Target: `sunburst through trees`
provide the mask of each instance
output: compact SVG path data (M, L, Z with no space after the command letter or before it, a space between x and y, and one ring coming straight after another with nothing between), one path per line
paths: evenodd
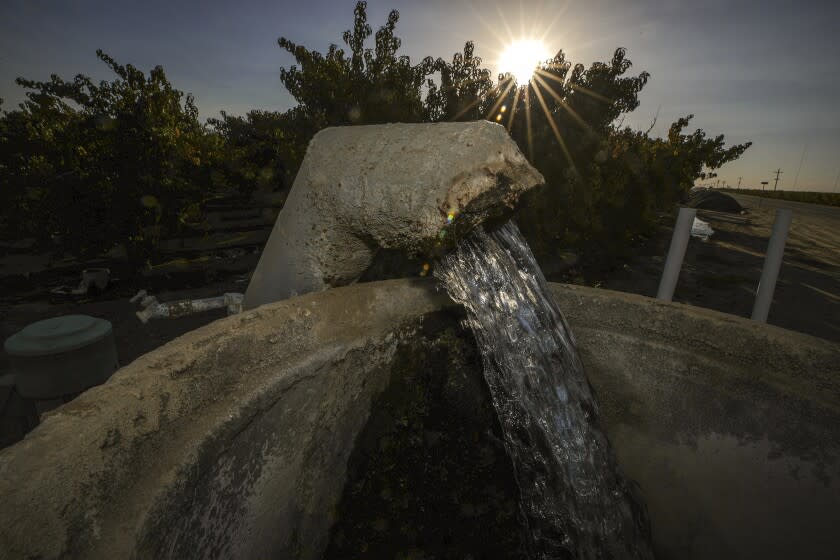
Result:
M494 29L500 44L511 45L506 54L499 51L502 73L495 82L470 41L449 60L427 57L415 63L400 53L401 41L395 34L399 16L395 10L375 33L367 21L366 2L356 4L352 29L343 34L344 49L333 43L324 55L281 37L279 46L294 56L296 64L280 71L280 80L299 104L283 114L251 114L245 120L224 115L204 126L197 121L197 108L164 80L162 69L155 69L148 78L123 75L123 67L112 64L119 77L102 92L122 91L138 103L121 103L104 128L98 110L77 110L71 101L86 107L93 82L83 75L68 83L57 78L47 84L22 80L32 101L19 110L0 113L0 167L7 170L0 180L0 236L20 233L21 225L32 224L30 234L61 230L65 240L85 239L84 225L60 201L59 195L83 188L91 208L128 208L140 196L127 185L172 185L170 208L192 208L218 183L248 191L257 175L276 188L291 184L311 137L324 127L391 122L429 122L488 119L504 126L546 180L546 186L527 195L517 217L520 228L541 262L562 250L608 255L628 248L637 237L654 228L656 214L684 196L697 178L740 156L749 144L726 147L722 136L707 139L702 129L686 135L689 118L677 120L663 139L619 125L619 119L639 106L639 95L649 78L646 72L633 76L624 49L617 49L611 60L586 66L569 62L563 50L548 59L546 44L554 24L550 23L539 33L522 29L515 37L500 11L504 38ZM135 126L134 107L159 107L160 86L174 108L163 115L143 116L142 122L167 122L150 136L132 135L128 144L118 134ZM143 220L121 220L108 235L107 241L131 244L144 234ZM93 188L91 173L101 168L109 171L101 180L114 188ZM137 167L136 154L158 154L164 145L171 158L155 157ZM38 131L56 131L48 142L37 136ZM123 153L129 145L133 157L110 157L112 153ZM91 166L81 160L92 157L107 164ZM155 190L158 201L170 200ZM44 145L35 155L30 148ZM165 177L158 182L145 177Z

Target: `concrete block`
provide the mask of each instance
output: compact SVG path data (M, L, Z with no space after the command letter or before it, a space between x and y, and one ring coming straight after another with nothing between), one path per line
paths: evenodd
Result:
M328 128L314 136L284 207L280 213L245 296L245 309L309 292L350 284L357 280L370 265L378 249L396 249L413 256L443 251L481 222L510 213L521 194L545 181L537 170L529 164L503 126L485 121L460 123L398 124Z

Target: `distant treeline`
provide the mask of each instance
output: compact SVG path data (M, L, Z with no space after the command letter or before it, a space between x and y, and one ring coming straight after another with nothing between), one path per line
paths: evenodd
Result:
M763 191L759 189L738 189L726 188L721 190L736 193L767 198L772 198L800 202L840 207L840 193L817 192L801 191L769 190Z
M221 193L250 194L256 189L289 190L313 134L326 127L391 122L430 122L487 119L504 125L529 159L546 179L546 186L525 198L516 219L540 261L566 250L606 257L628 253L635 240L653 231L658 214L683 199L696 180L715 176L711 171L740 156L749 144L725 147L723 136L707 137L703 130L687 132L692 115L674 121L664 139L621 126L625 115L637 108L649 74L627 75L632 65L621 48L609 60L586 67L568 62L562 50L541 66L531 84L519 88L507 74L494 81L469 41L450 61L427 57L415 64L399 51L402 41L394 34L399 15L395 10L375 33L367 21L365 2L356 4L353 28L343 34L344 49L332 44L324 54L279 38L279 46L293 55L298 64L280 70L281 82L299 104L287 112L251 111L244 116L226 115L200 123L194 99L173 87L160 66L147 74L130 65L121 65L102 51L96 53L117 77L97 83L82 74L68 81L54 75L46 83L19 78L18 83L29 91L21 108L0 113L0 238L36 237L42 244L85 257L100 254L119 244L124 246L138 268L158 259L160 241L201 225L206 201Z

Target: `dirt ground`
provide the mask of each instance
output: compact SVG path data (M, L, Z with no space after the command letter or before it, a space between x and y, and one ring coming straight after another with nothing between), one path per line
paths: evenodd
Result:
M748 223L743 224L718 217L703 217L716 232L707 243L692 237L688 247L681 274L674 296L675 301L712 309L744 317L750 317L766 250L777 208L792 208L793 216L783 262L767 322L788 329L840 342L840 208L735 195L736 199L748 209ZM644 248L640 256L603 281L601 287L655 297L671 233L670 228L663 228L662 232Z
M794 215L784 260L769 317L770 324L840 342L840 209L796 203L739 197L739 201L749 209L746 225L717 218L705 218L716 232L707 243L691 238L673 301L705 307L745 317L750 316L776 206L794 207ZM183 318L155 320L142 324L134 314L140 307L127 301L139 288L146 288L162 301L215 296L227 292L244 292L247 286L248 270L254 266L259 255L248 255L230 272L211 275L209 281L194 280L191 286L179 286L176 280L167 285L144 284L142 280L121 284L98 297L57 303L36 292L23 298L6 293L0 300L0 338L5 339L34 321L63 314L84 314L111 320L115 332L119 359L122 365L182 334L224 316L226 310L215 310ZM663 227L659 235L642 247L638 257L596 284L601 287L655 297L671 234L671 227ZM0 355L0 375L9 368L7 357L3 351Z
M123 290L106 293L99 297L59 303L53 303L45 299L0 305L0 313L3 317L0 327L0 337L4 340L32 322L61 315L80 314L106 319L111 322L114 330L120 365L126 365L138 357L183 334L226 315L226 309L211 310L191 316L169 319L154 319L144 324L134 315L141 307L128 301L133 294ZM167 290L153 293L161 302L178 300L217 296L227 292L245 292L247 278L233 276L223 280L218 280L201 287L186 288L179 290ZM8 367L8 359L4 350L0 356L0 374Z

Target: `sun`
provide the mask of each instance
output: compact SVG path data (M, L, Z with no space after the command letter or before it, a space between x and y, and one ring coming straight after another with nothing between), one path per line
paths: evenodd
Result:
M503 52L499 59L499 72L511 74L519 86L528 85L537 67L543 62L551 58L547 48L541 41L532 39L523 39L511 43Z

